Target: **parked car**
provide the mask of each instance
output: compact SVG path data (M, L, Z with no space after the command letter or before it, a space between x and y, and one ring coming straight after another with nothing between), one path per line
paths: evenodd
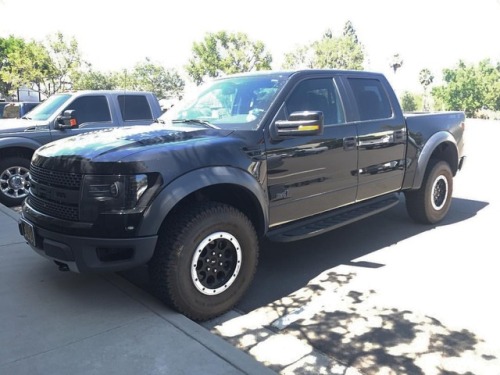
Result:
M21 118L38 105L41 104L38 102L0 102L0 119L17 118Z

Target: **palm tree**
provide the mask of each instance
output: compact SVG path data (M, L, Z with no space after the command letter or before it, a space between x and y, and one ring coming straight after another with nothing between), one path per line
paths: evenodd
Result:
M419 81L423 88L424 92L422 103L424 112L429 110L428 99L428 87L432 84L434 77L430 70L426 68L425 68L420 71L419 76Z

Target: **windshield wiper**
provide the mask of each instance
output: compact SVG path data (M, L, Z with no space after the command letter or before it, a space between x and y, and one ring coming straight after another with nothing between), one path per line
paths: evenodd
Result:
M23 117L20 118L23 119L31 120L32 118L27 116L23 116Z
M221 129L207 121L198 119L175 119L171 121L173 122L171 123L181 123L196 124L201 125L208 128L217 129Z
M166 124L166 123L163 119L157 118L155 118L153 122L162 124Z

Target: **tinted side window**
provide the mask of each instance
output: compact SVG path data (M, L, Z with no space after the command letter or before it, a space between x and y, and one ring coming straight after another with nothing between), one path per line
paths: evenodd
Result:
M111 122L111 117L110 112L107 100L105 96L87 96L83 97L80 97L67 106L66 110L75 110L76 120L81 124L88 122Z
M392 109L386 93L380 81L376 79L353 78L349 78L348 81L352 89L358 108L360 120L371 120L389 118L392 116Z
M339 95L332 79L328 78L322 78L320 79L311 79L302 81L296 86L291 94L286 101L286 106L288 114L298 111L322 111L324 116L324 124L336 124L344 122L344 113L339 99Z
M153 118L150 106L146 97L142 95L118 95L118 100L120 107L121 114L124 121L139 120L152 120Z

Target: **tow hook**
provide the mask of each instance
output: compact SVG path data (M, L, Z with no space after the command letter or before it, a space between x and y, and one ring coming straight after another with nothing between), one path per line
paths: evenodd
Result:
M68 265L57 261L55 261L55 263L58 267L59 271L65 272L69 271L69 269Z

